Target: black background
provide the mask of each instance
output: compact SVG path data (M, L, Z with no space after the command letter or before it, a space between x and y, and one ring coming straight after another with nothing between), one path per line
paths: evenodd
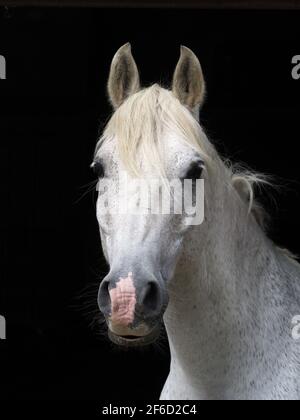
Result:
M102 256L95 213L95 198L92 192L80 199L94 178L89 169L98 133L112 111L107 102L105 88L110 62L115 50L130 40L145 85L158 81L167 87L178 59L180 43L195 50L202 63L207 82L208 96L201 118L208 134L223 155L237 161L245 162L253 169L276 175L282 188L272 198L260 197L273 217L269 235L279 244L299 254L300 248L298 239L300 206L299 193L299 140L300 82L291 79L292 57L300 53L299 12L228 11L57 9L8 9L0 8L0 53L7 59L7 80L0 80L0 194L1 206L0 229L0 314L7 318L7 341L0 341L0 380L3 385L0 398L21 399L96 399L157 398L168 372L169 360L166 342L143 351L119 352L102 336L96 302L97 288L107 269ZM83 288L87 288L86 296L82 296ZM93 329L88 325L94 318Z

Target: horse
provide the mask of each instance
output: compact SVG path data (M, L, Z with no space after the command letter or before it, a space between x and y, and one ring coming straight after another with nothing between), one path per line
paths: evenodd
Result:
M132 54L131 45L127 44L119 49L112 60L107 88L113 114L97 144L92 165L99 180L98 188L97 213L103 252L109 266L109 273L100 284L97 303L105 318L110 340L119 346L134 347L149 345L157 340L163 324L166 330L171 354L170 372L161 393L161 400L300 400L300 343L292 333L294 317L300 314L300 266L290 253L276 246L266 233L264 211L255 198L255 186L269 181L264 177L234 165L222 158L200 124L200 111L206 95L206 87L201 65L197 57L189 48L182 46L170 91L157 84L142 89L138 69ZM205 214L203 224L190 224L191 214L155 214L145 211L138 214L117 211L116 189L100 187L105 180L117 181L124 172L127 176L129 198L135 197L135 179L191 180L195 182L202 180L205 186L203 205Z

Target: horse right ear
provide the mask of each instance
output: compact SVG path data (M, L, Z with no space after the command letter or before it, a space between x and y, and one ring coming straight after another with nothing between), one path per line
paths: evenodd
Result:
M140 81L138 69L134 59L131 52L131 47L130 43L127 43L118 50L113 59L111 65L110 73L108 83L108 92L110 101L116 110L129 96L139 91L140 87Z

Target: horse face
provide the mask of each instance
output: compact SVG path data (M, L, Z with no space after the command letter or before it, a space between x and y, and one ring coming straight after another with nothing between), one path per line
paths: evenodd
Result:
M183 180L187 178L200 178L203 174L203 160L189 148L170 136L163 139L166 149L164 166L168 177L160 181L151 176L150 169L145 167L145 178L137 179L127 173L119 159L115 139L102 146L100 155L94 161L101 177L98 188L97 216L100 228L103 250L111 270L100 286L98 301L101 310L108 322L110 338L118 344L131 345L149 344L159 336L162 319L168 303L168 285L173 276L186 233L191 227L190 218L184 211L175 213L176 205L175 201L179 193L181 200L184 191ZM174 187L179 186L179 192L175 193L166 188L162 198L162 188L164 181L171 182ZM162 202L167 199L170 211L162 214ZM131 205L124 210L124 206L129 200ZM147 189L147 197L141 198ZM126 184L120 177L126 178Z
M99 306L107 321L111 340L120 345L132 346L149 344L157 338L165 310L168 304L168 284L174 273L186 232L192 224L186 222L191 216L176 207L183 197L183 180L187 178L196 181L201 177L204 164L200 156L175 133L168 130L159 130L163 125L157 115L162 116L157 109L157 102L164 97L177 108L183 107L179 114L185 118L194 120L191 114L199 107L203 96L204 86L200 64L191 51L183 49L174 77L173 93L156 86L149 88L146 93L139 96L139 75L128 44L118 51L112 63L108 87L110 99L116 111L114 117L114 128L98 151L93 165L99 177L99 195L97 205L97 214L104 253L111 270L100 286L98 300ZM162 177L157 178L154 173L153 156L148 158L147 153L138 159L139 171L143 176L138 178L128 169L127 160L135 161L127 150L133 138L147 137L146 145L153 143L153 148L148 147L149 153L156 147L152 136L157 136L157 142L164 145L162 162L165 178L161 184ZM163 187L165 180L168 185L172 182L172 193ZM170 211L165 211L165 198ZM122 128L122 135L115 134ZM128 134L128 130L133 130L132 136ZM128 138L122 146L123 137ZM189 194L193 196L193 189Z

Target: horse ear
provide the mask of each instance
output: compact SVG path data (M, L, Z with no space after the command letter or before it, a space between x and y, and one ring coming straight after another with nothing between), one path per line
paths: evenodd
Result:
M112 104L115 109L119 107L129 96L139 91L140 87L140 82L138 69L134 59L131 52L131 46L129 42L120 48L115 55L112 61L111 66L110 73L108 81L108 90L109 98Z
M182 46L180 58L175 71L173 79L173 85L172 89L175 96L179 99L182 104L186 106L192 111L197 110L203 103L205 95L205 83L201 66L197 57L189 48Z

